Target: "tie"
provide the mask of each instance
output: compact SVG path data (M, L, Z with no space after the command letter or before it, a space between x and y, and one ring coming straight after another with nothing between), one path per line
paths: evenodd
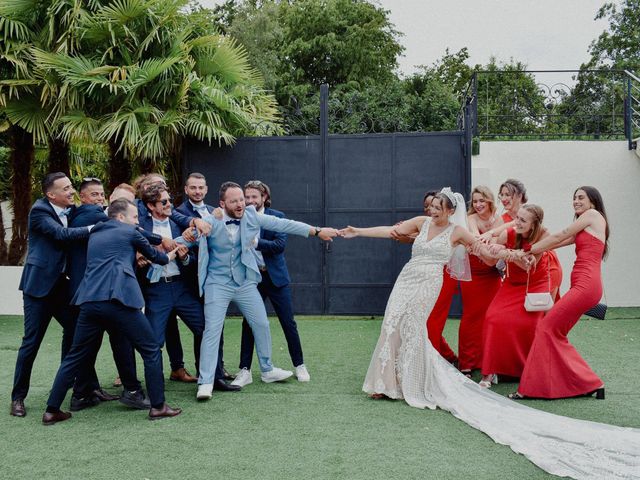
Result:
M227 225L234 224L239 226L240 224L240 220L229 220L224 223Z
M169 218L168 218L164 220L160 220L153 218L153 224L154 226L163 227L169 227Z
M59 216L60 217L64 217L69 215L71 210L71 208L70 207L60 211Z
M194 209L202 216L204 216L208 214L209 213L207 208L206 205L201 205L203 206L195 206Z

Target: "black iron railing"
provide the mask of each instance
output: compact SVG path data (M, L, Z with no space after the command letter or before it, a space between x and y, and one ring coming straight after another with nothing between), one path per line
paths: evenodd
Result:
M556 70L534 71L512 70L475 71L463 96L463 102L459 116L459 128L469 127L475 137L490 139L628 139L630 149L636 146L635 140L640 136L640 79L630 72L623 70Z

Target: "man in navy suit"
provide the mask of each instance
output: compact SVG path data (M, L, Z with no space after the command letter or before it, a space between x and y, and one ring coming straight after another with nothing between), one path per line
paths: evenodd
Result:
M263 300L267 298L271 301L284 333L290 355L298 381L305 382L310 381L310 376L304 362L300 338L294 317L291 293L289 285L290 279L284 254L288 234L262 229L255 247L256 260L261 273L262 279L258 285L258 289ZM246 183L244 187L245 204L254 206L258 214L271 215L280 218L285 218L284 213L271 208L271 198L269 186L257 179ZM243 319L240 361L240 371L232 384L242 386L252 383L251 367L254 347L254 337L246 319Z
M204 202L208 189L204 175L197 172L193 172L186 178L184 191L187 198L176 210L188 217L198 217L205 218L212 214L214 208ZM222 332L220 340L218 352L218 360L215 375L214 390L227 391L235 391L240 389L240 386L232 385L228 385L224 380L232 380L236 377L231 375L224 369L223 354L224 343ZM198 249L197 245L192 247L193 261L183 270L186 276L186 280L196 295L198 296L198 274L197 269ZM169 350L169 332L174 328L173 338L177 338L179 343L179 332L177 332L177 324L170 322L167 327L167 350Z
M74 205L74 189L70 181L64 173L57 172L46 175L42 183L44 198L36 200L30 211L28 223L28 252L19 287L23 293L24 313L24 335L17 357L12 394L11 415L23 418L27 413L23 402L28 393L32 368L40 346L52 317L56 319L63 328L63 335L61 353L62 359L70 349L75 327L75 318L70 308L69 283L66 273L67 265L67 248L72 241L89 237L90 227L68 228L67 216Z
M171 314L167 322L166 337L166 349L171 365L171 369L170 380L188 383L195 383L198 379L191 375L184 367L184 356L176 316L175 314ZM139 210L139 217L142 223L146 219L150 218L151 214L142 200L145 191L155 185L161 185L167 189L166 179L161 175L157 173L150 173L137 180L136 182L139 199L137 203ZM207 235L210 230L210 225L202 220L201 216L195 214L195 212L184 213L178 209L172 207L171 216L171 220L183 231L193 225L200 233Z
M179 315L194 335L194 353L197 371L199 365L200 349L204 327L204 314L202 305L193 289L189 287L186 277L185 269L191 261L188 248L183 245L178 249L178 259L169 263L160 270L154 269L141 279L145 301L145 313L154 331L158 343L161 348L165 343L167 324L172 315ZM175 222L171 220L172 208L170 196L165 186L159 183L152 185L143 192L142 198L147 210L151 215L140 220L140 226L148 232L152 232L163 236L180 237L181 231ZM159 272L158 278L153 277L154 270Z
M146 398L140 382L137 378L135 359L132 346L123 336L115 337L108 336L113 353L113 357L119 373L124 389L122 397L109 394L101 388L94 368L96 352L93 361L87 363L87 375L82 375L77 379L71 401L70 411L76 411L96 405L102 401L107 401L119 399L124 404L133 408L142 409L149 409L149 400ZM99 178L91 177L83 178L79 188L79 194L81 205L75 208L69 218L69 227L78 227L98 224L109 219L104 211L105 196L103 185ZM77 241L69 253L69 267L67 271L70 282L70 297L74 296L85 274L87 262L87 254L88 240ZM167 251L175 247L175 243L170 239L140 231L151 244L156 245L162 244ZM79 313L78 307L72 307L77 319Z
M178 415L182 410L169 407L165 402L161 353L150 324L141 311L144 300L134 272L135 254L139 251L154 262L163 265L174 260L176 249L166 254L154 249L135 227L138 221L137 206L121 198L110 205L109 220L96 225L89 240L86 273L71 304L80 306L80 313L71 349L61 364L53 384L42 421L45 426L70 419L71 414L59 409L80 367L92 358L101 341L105 329L111 336L124 335L140 353L144 361L145 377L151 404L149 419L154 420Z

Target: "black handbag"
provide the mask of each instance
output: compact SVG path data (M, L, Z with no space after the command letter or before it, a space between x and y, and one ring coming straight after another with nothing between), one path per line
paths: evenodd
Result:
M596 319L604 320L605 318L606 313L607 309L607 305L604 303L599 303L584 313L584 315L586 315Z

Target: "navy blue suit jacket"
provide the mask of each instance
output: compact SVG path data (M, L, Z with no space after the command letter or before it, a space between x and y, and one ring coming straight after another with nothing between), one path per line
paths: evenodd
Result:
M69 252L68 259L67 273L70 280L70 295L74 295L82 280L86 269L87 261L87 241L78 241ZM101 206L93 205L80 205L74 209L69 218L69 227L80 227L92 225L108 220L108 217ZM162 240L161 236L138 229L149 242L152 245L159 245Z
M196 296L199 296L198 278L198 244L196 243L190 250L190 254L192 254L192 258L187 267L182 269L183 274L187 274L187 282L196 294ZM195 210L188 199L175 209L180 213L188 217L201 218L199 213ZM215 209L210 205L205 204L209 213L210 213Z
M132 308L141 309L144 305L144 301L140 287L135 274L135 252L138 251L153 262L162 265L169 263L168 256L154 248L134 226L111 219L98 224L93 228L88 242L87 259L87 265L84 277L72 301L75 306L88 302L117 300L124 305Z
M192 217L185 215L176 209L172 207L172 214L170 218L177 224L180 229L185 230L188 228ZM136 200L138 211L139 217L139 221L142 225L142 221L148 219L146 218L151 218L151 214L146 206L140 199ZM197 219L200 216L195 215Z
M66 228L47 199L38 199L31 208L28 221L28 252L19 287L26 294L39 298L44 297L49 293L63 273L65 267L67 254L70 241L82 239L89 237L89 231L86 227L78 228Z
M280 287L287 285L291 282L284 254L288 234L261 229L257 250L261 252L268 272L274 285ZM275 216L279 218L285 218L284 213L275 209L265 208L264 214Z

